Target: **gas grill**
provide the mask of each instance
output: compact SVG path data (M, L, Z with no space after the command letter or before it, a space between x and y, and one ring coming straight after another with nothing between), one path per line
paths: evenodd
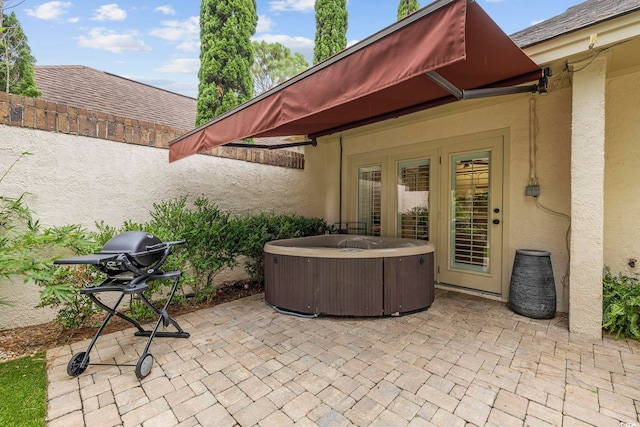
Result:
M135 366L135 374L140 380L150 373L153 363L153 356L148 352L154 337L188 338L189 334L183 331L177 322L168 315L167 309L176 291L182 272L178 271L164 272L161 267L171 253L174 246L184 243L184 240L164 242L153 234L140 231L129 231L114 237L105 244L100 252L92 254L55 260L53 264L70 265L91 265L107 276L101 283L86 286L80 292L89 298L99 307L108 313L86 350L73 355L67 366L67 373L74 377L83 373L90 364L89 354L95 345L98 338L111 318L116 316L130 323L137 328L136 336L148 337L145 348L136 364L107 364L118 366ZM119 306L127 295L135 295L158 317L152 330L146 330L134 319L117 310ZM172 282L170 293L163 307L158 309L145 295L151 281L166 280ZM115 303L111 307L97 297L104 292L119 293ZM165 328L171 325L177 330L172 332L158 331L161 323Z

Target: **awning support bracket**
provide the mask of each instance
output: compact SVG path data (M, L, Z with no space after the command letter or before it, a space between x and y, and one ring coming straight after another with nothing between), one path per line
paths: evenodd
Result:
M278 149L295 147L302 146L310 146L317 147L317 138L312 138L311 140L298 142L279 144L268 145L264 144L254 144L250 143L234 142L226 144L224 146L230 147L243 148L264 149L273 150Z
M458 88L438 73L433 70L424 74L435 83L444 89L459 100L466 99L474 99L505 95L521 93L536 93L543 94L547 92L548 82L548 77L551 73L550 67L543 70L543 75L536 84L524 86L512 86L504 87L486 88L463 90Z

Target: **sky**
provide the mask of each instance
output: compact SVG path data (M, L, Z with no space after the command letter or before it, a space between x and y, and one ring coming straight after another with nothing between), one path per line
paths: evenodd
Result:
M77 0L4 0L5 13L15 12L24 30L37 65L82 65L111 73L188 96L197 97L199 58L199 0ZM311 64L315 33L314 0L257 0L258 24L254 40L281 43L295 52L301 52ZM507 35L562 13L583 0L477 0L481 6ZM347 0L348 22L347 40L350 45L364 39L395 22L399 0ZM420 6L426 6L432 0L420 0Z

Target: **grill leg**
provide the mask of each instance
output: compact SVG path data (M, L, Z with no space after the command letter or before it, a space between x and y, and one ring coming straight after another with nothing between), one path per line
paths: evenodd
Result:
M142 354L148 353L152 341L155 336L161 337L178 338L189 338L190 334L184 331L175 320L168 316L167 308L170 304L173 297L174 297L181 274L180 272L175 278L170 294L165 303L162 309L159 309L152 304L144 294L138 294L146 306L155 312L158 317L153 329L150 331L139 331L134 334L137 336L148 336L149 338ZM168 326L169 323L173 325L177 330L176 332L158 332L160 325Z
M88 294L88 297L97 305L108 313L108 317L102 327L104 327L109 319L114 315L130 323L137 328L139 332L144 332L144 330L140 324L135 320L117 311L117 308L126 294L123 293L118 300L116 304L112 307L108 306L101 301L93 294Z
M89 355L94 346L98 338L113 315L118 314L116 310L124 298L124 294L121 295L114 306L110 307L97 300L94 295L90 294L89 297L99 306L104 309L107 313L103 321L90 343L86 351L74 355L69 362L67 369L67 373L71 376L77 376L84 372L89 364L90 359Z

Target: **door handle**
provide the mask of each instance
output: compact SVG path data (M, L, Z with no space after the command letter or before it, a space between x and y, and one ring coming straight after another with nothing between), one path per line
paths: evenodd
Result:
M500 220L498 219L493 219L493 224L497 224L496 225L500 223Z

